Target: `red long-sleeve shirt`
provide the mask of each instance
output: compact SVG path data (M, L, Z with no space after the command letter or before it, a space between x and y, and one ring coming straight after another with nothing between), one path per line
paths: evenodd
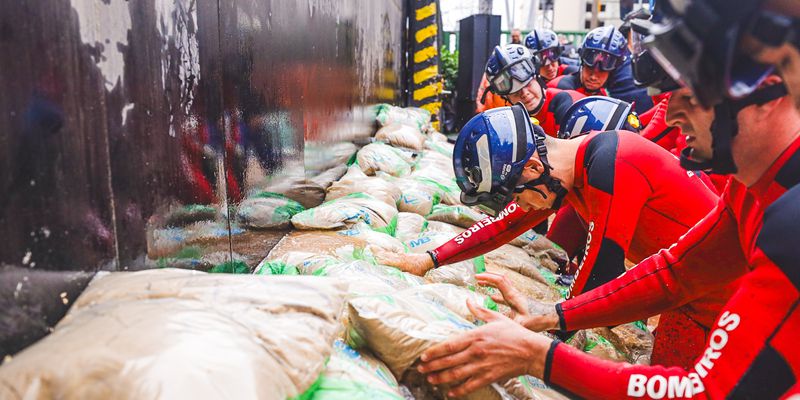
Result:
M800 224L800 138L791 145L755 184L749 187L731 179L716 207L674 245L648 258L614 281L560 304L561 329L575 329L584 326L611 325L641 318L680 306L738 279L739 287L720 313L706 346L691 369L608 363L575 351L556 341L551 347L545 369L545 381L584 398L780 398L797 389L797 377L800 372L800 352L796 347L800 329Z
M564 90L571 90L576 91L586 96L597 95L607 96L608 94L605 88L601 88L595 91L589 91L582 83L580 77L580 71L575 72L575 73L563 75L557 77L547 83L548 88L556 88Z
M577 100L586 96L575 91L546 88L543 103L537 112L531 116L538 120L540 125L546 134L555 137L569 107Z

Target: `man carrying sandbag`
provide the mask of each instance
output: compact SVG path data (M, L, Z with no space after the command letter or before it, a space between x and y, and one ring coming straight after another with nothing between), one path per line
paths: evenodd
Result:
M521 104L486 112L473 118L462 130L455 147L454 166L464 203L499 212L498 216L480 221L445 244L425 254L403 254L384 261L412 273L423 274L435 266L459 262L487 253L514 239L558 210L562 202L571 205L588 227L583 261L577 271L570 290L571 297L602 285L625 272L625 259L639 262L674 242L713 208L718 198L701 176L681 169L669 152L631 132L623 131L597 132L567 140L545 136L540 128L530 123ZM663 315L654 346L653 362L688 366L703 345L719 310L731 293L730 289L723 289ZM620 118L612 108L603 115L593 115L593 119Z
M606 363L571 350L559 343L521 328L503 317L472 306L477 315L490 323L476 331L447 342L423 354L422 372L437 372L428 379L433 383L466 382L452 390L451 395L462 395L510 372L508 366L515 366L577 396L589 398L796 398L800 393L800 353L795 349L800 330L800 277L797 266L800 255L796 239L800 234L800 116L780 77L770 74L769 64L738 68L753 56L735 48L740 37L766 48L754 57L766 61L765 51L784 52L785 57L773 60L798 98L798 20L800 9L793 8L795 19L761 10L758 1L741 1L734 10L728 2L695 0L687 7L665 8L669 17L651 41L661 54L660 64L668 64L675 79L691 86L675 92L670 100L668 121L681 126L689 147L682 155L682 165L692 168L702 167L719 174L732 174L716 208L668 249L660 251L610 283L561 304L561 312L539 320L555 319L562 329L582 324L578 319L589 318L597 323L612 324L667 310L738 279L739 287L720 312L706 346L690 369ZM714 46L724 46L733 57L715 58ZM580 305L583 317L569 318L569 309ZM695 43L691 50L684 46L688 37ZM698 12L705 18L688 18ZM717 30L725 28L729 34L721 35ZM492 371L483 376L472 371Z

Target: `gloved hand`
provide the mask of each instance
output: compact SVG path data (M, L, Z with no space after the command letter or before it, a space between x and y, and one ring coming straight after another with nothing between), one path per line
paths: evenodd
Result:
M395 267L401 270L415 275L422 276L435 266L432 257L427 253L397 253L384 250L377 250L374 254L376 261L381 264Z

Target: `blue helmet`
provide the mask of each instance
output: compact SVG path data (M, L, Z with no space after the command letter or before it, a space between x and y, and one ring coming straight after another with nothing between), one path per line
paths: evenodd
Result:
M490 90L494 93L500 95L505 95L517 92L526 86L536 75L536 66L530 51L524 46L516 44L510 44L503 46L496 46L489 58L485 70Z
M565 112L564 121L560 126L558 133L558 137L566 139L588 134L592 131L623 130L638 132L640 125L638 117L632 109L631 104L621 100L604 96L588 96L577 101Z
M547 161L547 151L544 145L544 131L537 125L533 125L524 106L520 102L510 107L495 108L479 114L472 118L461 130L455 144L453 162L457 183L462 190L461 201L466 205L477 206L491 215L496 215L511 201L515 193L527 189L538 190L533 187L542 183L558 195L553 208L557 208L566 192L557 181L549 175L549 165ZM541 177L518 187L518 183L524 168L534 151L538 153L541 161L546 167Z
M611 71L622 65L628 53L627 46L627 41L623 34L613 26L607 26L594 29L587 34L581 47L579 53L583 65L594 68L597 64L602 71Z
M524 41L525 45L539 61L544 62L546 59L552 61L558 61L563 51L563 46L561 45L555 32L548 29L534 29L525 37Z

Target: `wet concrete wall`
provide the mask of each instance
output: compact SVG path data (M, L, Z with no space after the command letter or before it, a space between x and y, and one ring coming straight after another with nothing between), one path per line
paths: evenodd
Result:
M34 1L0 0L0 213L0 263L47 270L131 269L164 266L182 257L190 268L201 256L231 261L232 254L242 254L250 264L265 253L281 232L248 232L237 227L229 212L251 191L279 182L309 176L331 167L332 155L342 142L357 141L370 133L370 104L399 101L403 4L400 0L40 0ZM202 235L187 229L172 229L201 221Z

